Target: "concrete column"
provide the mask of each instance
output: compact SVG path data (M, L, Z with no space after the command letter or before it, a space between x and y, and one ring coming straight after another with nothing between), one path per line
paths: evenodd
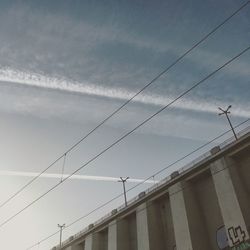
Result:
M186 211L186 207L184 197L182 184L183 183L179 182L170 187L169 188L170 201L172 216L174 228L175 237L176 245L177 250L193 250L191 236L189 228L188 219Z
M137 209L136 213L137 231L137 238L138 250L162 250L166 249L165 244L164 237L166 237L163 232L163 225L160 216L160 212L159 208L156 203L152 202L153 201L148 201L148 202L141 204Z
M125 220L123 219L116 220L112 221L109 225L108 232L108 250L125 250L129 249L129 243L128 226Z
M144 203L138 207L136 213L137 232L137 238L138 246L138 250L150 250L149 235L148 225L148 221L147 212L146 203Z
M223 157L212 163L210 168L213 176L213 179L221 212L226 230L229 242L229 246L232 247L236 245L249 239L249 235L247 229L242 213L232 180L230 175L229 168L228 170L230 160Z
M84 250L82 246L80 245L72 245L74 246L70 246L69 249L67 247L67 250L80 250Z
M108 233L108 250L115 250L119 249L117 247L117 223L118 222L114 221L109 224Z
M99 233L95 233L88 235L85 240L85 249L83 250L98 250L100 245L100 240L98 234Z
M85 240L85 250L92 250L92 246L93 236L92 234L90 235L88 235Z

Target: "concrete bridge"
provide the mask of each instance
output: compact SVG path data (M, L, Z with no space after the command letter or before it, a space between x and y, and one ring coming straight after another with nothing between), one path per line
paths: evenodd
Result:
M62 250L176 250L185 250L250 249L249 237L250 227L250 133L247 132L237 140L214 148L207 154L190 167L177 171L146 192L141 192L135 200L122 209L115 209L104 219L88 226L88 228L71 237L63 243ZM58 246L52 250L59 250Z

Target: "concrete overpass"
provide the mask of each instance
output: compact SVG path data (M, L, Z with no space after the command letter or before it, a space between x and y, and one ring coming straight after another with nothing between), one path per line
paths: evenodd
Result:
M96 223L90 224L87 228L63 242L62 250L181 250L250 249L249 237L250 231L250 135L248 127L237 141L228 141L221 145L214 148L209 152L190 164L169 176L148 190L139 194L136 198L129 202L127 207L116 209ZM59 245L52 250L59 250Z

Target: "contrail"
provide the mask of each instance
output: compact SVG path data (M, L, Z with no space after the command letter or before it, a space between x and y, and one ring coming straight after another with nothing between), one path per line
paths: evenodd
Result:
M121 179L117 177L115 177L97 176L83 175L74 175L69 178L71 179L80 180L84 180L103 181L116 182ZM9 176L28 177L34 177L38 175L38 173L36 172L30 172L10 171L2 171L4 170L0 171L0 176ZM57 179L66 178L70 175L65 174L61 175L62 174L48 173L44 173L39 177L44 178L52 178ZM126 181L133 183L138 183L144 181L143 179L138 179L130 178ZM153 184L158 182L160 181L154 180L148 180L144 182L146 183Z
M81 94L104 97L122 100L126 100L130 98L135 93L123 88L104 87L86 82L80 82L59 78L51 77L44 75L22 71L10 68L0 68L0 81L9 83L18 84L25 86L29 86L34 87L43 88ZM182 109L187 110L205 112L214 113L218 113L214 103L204 101L206 100L199 101L185 99L175 103L173 107ZM135 102L150 105L164 106L174 98L171 96L164 96L156 94L142 94L132 101ZM250 118L250 112L242 107L234 107L234 114L241 117ZM221 103L216 103L217 106L224 106L227 104Z

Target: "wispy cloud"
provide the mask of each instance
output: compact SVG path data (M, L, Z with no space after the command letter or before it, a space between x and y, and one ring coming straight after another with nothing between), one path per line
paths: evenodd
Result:
M57 78L39 74L16 70L9 68L2 68L0 71L0 81L9 83L18 84L25 86L44 88L54 90L58 90L66 92L109 98L121 100L126 100L134 95L136 93L124 88L104 87L99 85L86 82L79 82L70 80L63 78ZM221 102L211 103L211 99L209 101L197 99L191 99L185 98L180 101L175 103L173 107L186 110L203 112L216 113L215 105L218 106L218 105L223 106L227 104ZM175 96L167 95L162 95L154 93L149 94L142 94L135 98L133 101L141 104L163 106L167 104L175 98ZM250 111L239 105L235 109L235 115L242 117L250 117Z
M120 180L120 178L116 177L99 176L79 175L73 175L69 178L72 180L84 180L97 181L101 181L116 182ZM1 170L0 172L0 176L7 176L26 177L34 177L38 175L40 173L36 172L30 172L10 171L5 171ZM69 175L67 174L62 174L64 175L52 173L43 173L40 177L40 178L59 179L64 178L62 179L69 177ZM127 181L133 183L139 183L145 181L142 179L129 178ZM153 184L151 183L156 183L159 181L155 180L147 180L143 183Z
M221 54L219 50L218 52L211 51L207 49L201 48L203 49L197 48L195 52L188 57L188 61L195 63L197 65L203 66L205 68L211 70L213 69L219 65L224 63L228 60L229 60L230 56L223 54ZM225 70L225 74L229 74L234 76L248 78L250 77L250 70L249 72L250 65L248 61L246 60L239 60L232 65L234 66L230 66Z

